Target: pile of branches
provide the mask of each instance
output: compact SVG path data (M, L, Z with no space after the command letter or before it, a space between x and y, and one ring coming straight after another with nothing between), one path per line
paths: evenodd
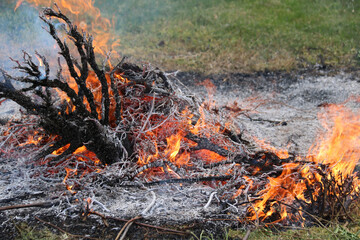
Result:
M352 217L351 210L355 208L359 201L358 176L355 174L344 176L340 173L333 172L332 167L328 165L316 163L309 161L292 159L289 163L283 162L281 168L281 175L278 175L277 195L275 194L268 199L265 191L270 189L265 187L263 191L250 192L256 197L251 200L252 204L248 212L252 219L255 219L254 206L258 202L260 202L267 198L264 203L264 207L256 220L267 224L271 224L279 222L282 224L287 224L291 225L295 222L299 222L303 225L310 225L314 224L324 227L332 221L354 221ZM285 208L288 216L285 219L281 216L284 212ZM295 188L304 188L301 193ZM288 164L294 167L289 167Z
M75 25L58 9L45 8L40 18L48 25L48 31L58 45L62 59L58 58L58 71L54 76L50 72L50 65L46 57L38 53L35 54L43 61L44 67L36 64L30 54L24 52L23 63L14 60L17 69L24 73L20 77L13 76L2 70L4 81L0 83L0 98L10 99L20 105L30 114L38 117L38 125L53 142L35 156L35 160L46 157L57 151L61 153L50 161L56 164L64 161L78 149L85 146L87 150L94 153L102 165L109 165L114 163L127 164L128 170L123 171L123 177L109 178L103 176L103 183L108 185L139 186L167 183L182 183L205 182L218 189L218 193L226 203L239 208L244 205L250 206L263 197L259 193L266 188L269 178L279 177L283 173L285 165L295 161L294 155L282 160L276 154L269 152L250 153L239 135L222 126L220 131L210 138L205 135L197 135L188 130L183 137L196 145L185 150L191 153L192 163L181 168L164 157L141 166L137 165L138 151L148 148L148 152L156 152L150 133L158 129L170 128L182 117L181 113L186 110L190 110L194 126L199 116L199 103L194 97L182 94L180 89L162 71L146 66L142 67L122 61L110 70L106 65L108 58L100 66L96 60L91 36L79 31ZM340 211L342 217L348 215L349 199L353 199L353 180L347 177L341 182L332 178L331 170L321 169L314 164L314 172L323 176L320 181L307 185L307 201L297 200L298 205L310 215L315 214L324 218L335 217ZM143 183L139 185L130 182L141 173L154 171L161 168L170 178ZM225 160L213 163L209 163L200 159L202 149L216 154ZM73 44L73 49L59 36L55 21L63 22L67 37ZM269 210L275 201L282 204L280 200L268 199ZM24 83L19 90L13 85L13 81ZM67 72L75 84L75 88L65 76ZM303 176L295 174L294 181L300 181ZM312 197L314 191L318 191L317 198ZM280 216L273 214L274 222ZM166 135L158 145L164 144ZM299 169L306 164L299 162ZM67 69L62 68L64 59Z
M313 221L315 216L319 217L319 219L330 220L337 220L342 221L349 220L353 221L351 214L351 209L355 208L355 203L359 200L358 180L356 174L347 176L342 176L341 172L337 177L327 165L316 166L316 171L312 172L312 178L315 178L318 173L322 180L311 184L309 180L305 178L306 185L305 196L308 202L297 200L298 204L306 211L309 216L312 215ZM316 197L314 197L314 193L316 193Z
M143 122L137 120L141 117L132 113L136 111L144 114L149 112L151 108L156 109L169 103L173 90L164 73L158 70L149 70L141 68L136 65L122 61L110 71L106 71L105 60L102 67L97 64L92 41L92 37L78 31L72 23L59 9L56 11L50 8L46 8L40 17L49 27L48 31L56 42L60 50L60 54L66 62L67 69L63 70L63 65L59 57L58 62L58 70L55 76L51 76L49 63L46 58L38 53L35 54L42 60L44 66L39 66L28 53L24 52L23 63L13 60L17 64L15 68L26 74L19 77L9 75L6 71L2 70L5 81L0 84L0 98L10 99L26 109L28 113L40 117L39 125L49 135L58 136L56 142L50 147L42 151L35 159L39 159L57 150L69 145L68 149L51 161L57 162L69 156L78 148L84 146L90 151L95 153L98 159L104 164L110 164L130 157L133 152L135 132L131 129L138 129L138 124ZM79 56L79 60L75 57L66 41L62 41L57 31L53 18L68 25L65 29L68 38L72 41ZM63 71L70 74L70 78L75 81L76 86L71 86L64 76ZM26 86L19 90L13 86L12 81L22 82ZM59 91L69 99L59 104ZM96 93L93 88L101 88L101 96L96 100ZM95 83L88 82L92 75ZM140 100L146 96L148 96L148 100ZM129 121L129 114L133 119ZM120 72L122 81L119 80ZM151 99L155 99L153 105ZM123 79L128 79L125 83Z

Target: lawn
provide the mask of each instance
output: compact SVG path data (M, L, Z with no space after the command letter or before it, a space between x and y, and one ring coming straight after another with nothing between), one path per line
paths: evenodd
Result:
M99 1L98 5L104 13L116 19L116 31L121 40L120 52L135 58L158 65L167 70L175 69L217 73L222 72L247 72L263 70L289 70L316 64L327 64L336 67L355 67L359 65L360 59L360 2L352 0L318 0L314 1L296 0L200 0L196 1L186 0L179 1L173 0L155 0L151 1L143 0L134 1L128 0L115 0L111 1Z
M96 0L95 5L100 8L102 15L112 20L114 24L113 34L120 40L120 46L115 49L123 55L130 56L137 60L147 62L166 70L196 71L206 73L250 72L268 70L292 70L317 64L324 64L339 68L360 67L360 1L356 0L233 0L150 0L108 0ZM29 33L43 32L40 27L37 31L31 30L35 20L29 20L29 16L35 19L36 11L31 12L29 5L25 3L14 13L15 1L5 0L0 5L1 9L0 14L2 39L9 37L9 29L12 39L24 32L29 42Z

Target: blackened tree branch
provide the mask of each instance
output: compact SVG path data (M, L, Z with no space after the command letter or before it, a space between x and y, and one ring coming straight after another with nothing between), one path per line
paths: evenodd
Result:
M127 57L123 57L119 64L116 65L110 73L111 87L112 90L114 95L116 104L115 108L115 112L116 124L117 126L119 124L120 118L121 113L120 113L122 106L121 101L121 97L119 93L118 87L115 84L115 79L114 75L118 69L120 67L121 67L124 62L126 58Z
M191 133L188 133L185 137L188 139L197 143L197 146L194 147L190 150L199 150L204 149L212 151L222 156L227 157L230 155L230 151L227 150L211 142L209 139L200 137L195 135Z
M102 163L109 164L119 160L131 152L131 144L123 142L129 141L126 133L113 132L109 127L110 104L109 89L104 70L100 69L97 65L92 41L92 37L78 31L76 26L72 24L70 20L58 10L46 8L40 17L49 27L48 32L53 37L60 49L60 55L64 58L71 77L76 81L78 91L69 85L62 75L63 69L59 58L59 67L56 77L51 77L49 63L45 57L36 52L37 57L42 60L43 66L36 64L28 53L24 51L23 63L13 59L17 69L25 75L18 77L12 76L2 70L5 81L0 83L0 97L11 99L23 107L30 113L40 117L40 125L49 134L59 136L57 142L36 156L41 158L66 145L71 144L62 154L52 160L56 162L65 159L79 147L84 146L95 153ZM66 31L68 38L72 41L81 60L79 64L73 56L69 47L66 42L61 40L53 23L52 18L65 22L67 27ZM102 91L102 104L98 110L92 90L87 83L91 69L95 74L95 78L90 81L98 81ZM62 104L55 104L57 95L55 89L61 90L66 99ZM25 83L25 87L19 90L11 84L11 80ZM112 88L117 99L118 110L121 99L115 90L116 86L114 82ZM98 116L101 110L101 118ZM120 119L119 113L116 118Z
M57 13L52 9L48 8L44 10L44 15L39 17L49 26L49 32L56 42L61 50L60 54L63 56L67 64L70 73L72 77L76 82L79 88L79 95L80 97L84 94L89 104L91 111L92 116L98 119L98 114L96 110L96 106L94 101L94 97L90 89L87 88L86 83L88 76L89 71L88 66L88 58L85 53L84 48L89 44L86 40L85 36L81 35L76 29L76 28L66 16L62 14L59 9ZM55 17L61 19L65 21L69 29L67 33L71 40L72 39L76 47L81 58L82 65L80 68L80 77L75 69L75 62L72 57L69 49L65 41L63 43L58 36L54 24L48 19L45 17Z

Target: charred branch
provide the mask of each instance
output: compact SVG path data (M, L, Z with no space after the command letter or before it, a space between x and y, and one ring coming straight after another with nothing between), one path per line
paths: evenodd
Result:
M149 186L165 184L180 183L188 183L207 182L226 181L234 177L230 175L225 175L223 176L210 176L200 177L186 178L182 178L168 179L156 181L141 183L120 183L121 188L122 187L138 187ZM115 183L113 182L109 182L105 184L113 185Z
M118 87L116 86L115 79L114 75L118 68L122 68L121 67L124 62L126 58L127 57L123 57L123 58L118 65L117 64L111 72L110 71L111 88L114 95L116 104L115 109L116 126L117 125L118 125L120 121L121 109L122 108L121 97L119 93Z
M45 194L45 193L41 191L39 192L27 192L23 194L17 196L4 199L0 199L0 204L7 203L13 202L19 200L31 199L31 198L44 196Z
M54 159L60 161L70 155L79 147L86 146L87 150L94 152L103 164L109 164L131 156L135 137L131 134L138 134L138 129L132 129L136 124L135 117L140 123L144 115L151 117L154 110L165 109L165 104L172 91L171 85L165 74L159 70L146 69L130 63L124 63L125 58L114 68L109 72L105 72L105 68L98 66L95 55L92 36L79 32L76 26L58 9L46 8L40 17L48 26L48 31L58 45L61 57L65 60L67 69L76 86L71 86L63 75L63 67L59 57L58 62L59 67L56 76L51 76L49 64L46 57L36 52L37 57L45 64L40 66L34 62L30 54L24 51L23 62L14 60L17 69L24 74L19 77L12 76L2 70L4 81L0 83L0 97L10 99L26 109L28 113L40 116L40 125L49 135L58 135L61 142L55 143L48 149L36 156L44 157L57 147L61 148L67 144L71 144L69 148L62 154ZM53 22L53 18L62 22L68 39L73 43L73 47L66 43L66 39L62 41ZM15 89L11 81L24 83L21 89ZM153 95L153 101L142 103L143 99L149 99L149 94ZM101 90L99 95L96 89L91 88L98 85ZM79 61L74 57L76 53L81 57ZM58 103L61 95L62 103ZM95 100L95 94L100 97ZM109 98L111 93L113 98Z
M97 64L92 43L92 37L78 31L68 18L58 10L46 8L40 18L49 26L48 31L60 48L60 55L64 58L71 77L76 81L78 92L73 89L62 77L62 68L59 59L59 68L56 78L51 77L49 63L45 57L36 52L37 57L42 60L44 66L40 66L34 63L30 54L24 51L23 63L13 60L16 64L15 68L25 75L16 78L2 70L5 81L0 83L0 97L10 99L26 109L28 113L40 116L40 125L49 135L58 135L61 140L42 152L36 157L44 157L54 151L70 143L70 147L54 159L55 162L65 158L74 152L78 147L86 146L88 150L93 151L104 164L110 164L128 155L127 151L131 152L131 144L123 142L129 141L127 137L118 138L118 134L114 134L106 127L109 123L110 107L109 89L104 71L99 68ZM68 38L72 40L80 57L81 64L78 64L65 40L61 40L53 23L52 18L65 22L67 27L66 31ZM87 85L90 69L93 70L102 90L101 118L99 117L96 104L92 90ZM56 89L60 90L69 101L62 104L55 104L57 97ZM25 87L17 91L11 83L11 80L24 83ZM119 123L120 101L119 93L115 93L117 100L117 112L116 117ZM113 88L115 91L115 82ZM41 99L40 101L35 96Z
M63 160L70 156L75 150L81 146L81 144L77 143L70 143L70 145L64 152L57 156L53 159L52 158L51 164L60 164L58 163L63 161L61 160Z
M85 54L84 48L87 49L93 48L92 46L91 37L86 38L86 37L79 33L76 28L66 16L62 14L60 10L56 13L53 9L47 8L43 11L44 15L39 17L49 26L49 32L56 42L61 50L60 54L63 56L67 64L70 73L72 77L76 82L79 88L79 98L84 94L89 104L91 111L91 115L96 118L99 118L96 110L96 106L94 101L94 97L90 89L87 88L86 84L86 80L88 77L89 71L88 64L89 60L95 62L95 56L91 56L94 60ZM47 17L54 17L65 21L69 29L67 33L71 40L72 39L76 47L81 58L80 76L78 74L75 69L75 62L65 41L63 43L59 38L54 25Z
M185 137L190 140L198 144L190 150L192 150L194 151L204 149L212 151L222 156L227 157L230 155L230 152L227 150L211 142L209 139L197 136L191 133L188 133Z
M58 203L57 201L55 202L43 202L27 204L16 205L0 207L0 211L10 210L14 209L27 208L36 207L45 208L49 208L53 206Z
M157 181L152 182L144 183L145 186L157 185L158 184L177 183L187 183L204 182L221 181L225 181L230 179L234 176L228 175L224 175L226 176L211 176L203 177L187 178L169 179Z

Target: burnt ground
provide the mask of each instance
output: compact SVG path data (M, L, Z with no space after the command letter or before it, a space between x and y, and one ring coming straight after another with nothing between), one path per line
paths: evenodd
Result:
M0 239L11 239L20 238L19 224L26 222L30 226L38 229L45 226L55 232L60 234L59 230L38 221L35 217L48 221L70 233L106 239L113 239L125 223L114 220L106 220L110 226L106 227L100 216L91 215L85 219L81 216L84 206L69 203L73 198L84 199L90 196L94 201L93 209L106 215L128 220L136 216L149 205L153 198L152 192L155 193L156 199L155 203L139 222L186 231L191 231L199 235L203 228L215 235L217 240L222 238L224 228L229 226L242 228L244 224L224 221L207 221L211 218L226 218L230 213L236 215L236 210L223 211L228 206L215 198L205 211L204 207L214 189L200 184L185 184L180 187L174 184L155 186L144 189L125 188L118 186L106 186L91 181L92 186L99 186L94 188L88 185L74 197L67 193L61 179L32 178L35 168L26 164L26 156L22 159L0 159L0 207L11 205L47 201L62 195L61 202L56 202L52 208L30 208L0 211ZM209 78L217 87L213 98L218 108L237 102L237 106L247 114L240 114L232 121L232 128L241 132L243 138L252 143L252 136L264 139L277 148L286 148L298 155L306 155L315 138L323 130L317 118L318 113L324 111L329 104L340 104L345 102L346 107L358 112L360 105L359 100L348 100L360 96L360 77L356 71L347 72L314 69L294 73L272 72L263 72L251 74L233 74L204 76L194 73L177 73L176 77L199 97L207 98L206 88L198 84ZM182 237L147 227L133 225L127 234L128 239L189 239L189 236ZM0 115L3 123L8 118L21 115L15 105L7 101L0 105ZM109 166L106 174L116 176L116 166ZM261 148L254 143L254 148Z
M195 73L181 73L177 76L193 91L207 99L207 93L201 82L208 78L216 85L216 91L214 97L217 106L231 105L235 101L240 108L248 114L240 114L234 121L235 128L239 129L247 137L255 136L266 141L277 148L284 148L301 155L306 155L316 136L323 130L318 119L317 115L322 112L331 104L343 104L356 112L360 106L358 102L360 79L359 72L354 70L350 72L341 72L329 69L325 70L309 69L294 73L274 72L260 72L252 74L245 74L237 73L225 75L218 75L202 76Z

